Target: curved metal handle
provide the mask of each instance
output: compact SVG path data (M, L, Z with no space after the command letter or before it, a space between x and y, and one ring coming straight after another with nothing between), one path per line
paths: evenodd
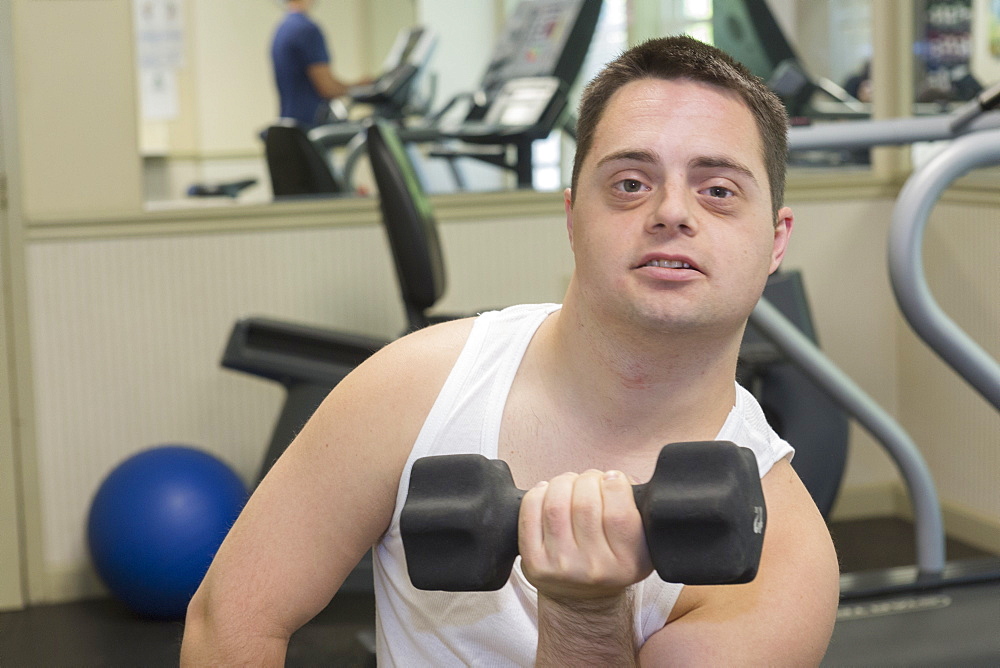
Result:
M896 299L910 326L936 353L996 408L1000 410L1000 365L947 316L934 299L927 284L923 266L922 249L924 233L930 212L942 193L950 184L973 168L1000 163L1000 130L989 130L959 137L921 169L913 173L898 196L890 227L888 256L891 282Z

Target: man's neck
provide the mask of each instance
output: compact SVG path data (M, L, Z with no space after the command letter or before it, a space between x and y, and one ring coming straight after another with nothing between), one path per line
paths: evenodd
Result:
M734 379L741 332L708 336L703 332L680 333L656 331L623 325L612 332L589 314L584 314L572 300L567 301L545 337L547 372L564 380L560 385L574 393L568 399L581 415L593 415L594 421L612 429L627 429L667 437L671 440L706 440L714 438L732 408L735 398Z

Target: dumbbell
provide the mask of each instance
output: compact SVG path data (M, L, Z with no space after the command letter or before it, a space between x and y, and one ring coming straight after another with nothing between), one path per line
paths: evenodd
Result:
M653 566L663 581L693 585L747 583L757 575L767 514L754 452L725 441L671 443L662 448L649 483L632 486ZM407 496L399 522L410 581L416 589L452 591L494 591L506 584L518 551L518 514L525 491L515 486L507 463L474 454L426 456L413 462Z

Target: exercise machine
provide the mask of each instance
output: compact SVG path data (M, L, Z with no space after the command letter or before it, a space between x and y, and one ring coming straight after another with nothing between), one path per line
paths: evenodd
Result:
M226 345L221 363L223 367L257 376L280 384L286 392L284 402L261 463L258 480L262 479L325 397L346 375L390 341L354 333L253 316L237 320ZM433 210L420 187L405 152L388 121L376 119L367 131L366 145L380 194L380 207L395 265L407 322L404 333L423 327L434 321L458 316L429 316L428 312L443 294L445 287L445 270ZM372 563L369 555L350 574L340 590L348 592L370 591L372 584Z
M991 558L966 562L947 562L941 510L932 476L917 446L895 421L765 300L761 300L751 316L751 323L786 356L883 444L901 472L913 506L917 562L911 567L842 575L842 604L826 663L830 665L988 665L1000 660L1000 636L995 632L1000 609L1000 559ZM934 301L927 286L921 255L923 232L932 206L951 183L972 168L1000 164L1000 113L993 111L1000 100L1000 87L993 87L954 113L937 117L855 122L828 127L792 128L790 135L791 148L858 148L945 139L953 140L940 154L912 174L900 194L892 218L889 255L890 277L897 302L914 331L984 398L1000 410L1000 366L948 318Z
M514 173L519 187L531 187L533 143L569 122L566 112L569 92L578 76L591 43L603 0L521 0L508 20L492 52L489 63L475 91L462 93L451 98L438 110L413 122L401 118L396 129L404 145L430 145L429 156L446 160L459 190L468 185L457 163L461 158L470 159L486 163ZM350 185L357 160L364 154L364 135L357 135L345 148L344 179ZM333 145L320 128L310 133L313 139L325 147Z
M339 173L333 169L325 156L309 138L306 129L293 119L281 118L264 132L265 154L274 200L309 197L328 197L344 193L347 189Z
M358 143L357 136L364 136L367 120L349 119L350 108L357 104L371 105L371 117L399 120L409 113L426 113L432 92L426 102L422 101L420 88L427 72L427 67L437 43L436 33L425 26L417 26L400 31L382 66L382 73L370 84L351 87L348 92L349 107L337 100L331 101L331 116L339 120L309 129L290 119L279 119L262 133L265 144L265 152L275 198L330 196L353 192L350 184L331 156L332 149Z
M458 140L458 146L438 144L431 149L430 156L447 158L452 165L458 158L470 158L507 169L515 174L518 187L530 188L532 184L532 145L535 140L546 138L564 119L570 89L576 81L591 43L600 13L602 0L521 0L496 45L477 91L452 101L452 105L464 101L471 102L464 117L458 123L439 123L440 139ZM405 131L400 136L405 141L411 141ZM459 176L458 184L461 189L466 185Z
M791 117L815 119L860 119L869 116L868 107L830 79L811 75L778 24L765 0L714 0L713 5L712 26L715 45L745 65L782 99Z
M367 128L363 119L350 120L350 108L358 104L370 105L373 111L367 117L399 121L412 114L423 115L427 113L433 97L433 82L427 92L421 91L421 86L428 77L428 67L438 41L436 33L425 25L400 30L382 66L382 73L370 84L352 86L348 92L348 104L332 113L336 120L309 130L309 138L324 149L344 146Z

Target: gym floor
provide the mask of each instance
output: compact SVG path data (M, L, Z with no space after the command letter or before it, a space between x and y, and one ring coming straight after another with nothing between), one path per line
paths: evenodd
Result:
M38 607L27 610L0 614L0 664L3 668L82 666L176 666L182 629L180 622L158 622L137 618L120 604L110 599ZM289 647L287 666L335 665L349 668L373 666L368 649L374 610L373 598L365 594L340 594L332 601L329 607L295 635ZM914 562L913 528L905 521L887 518L833 523L831 527L844 573L908 565ZM983 551L950 539L947 548L949 561L989 555Z

